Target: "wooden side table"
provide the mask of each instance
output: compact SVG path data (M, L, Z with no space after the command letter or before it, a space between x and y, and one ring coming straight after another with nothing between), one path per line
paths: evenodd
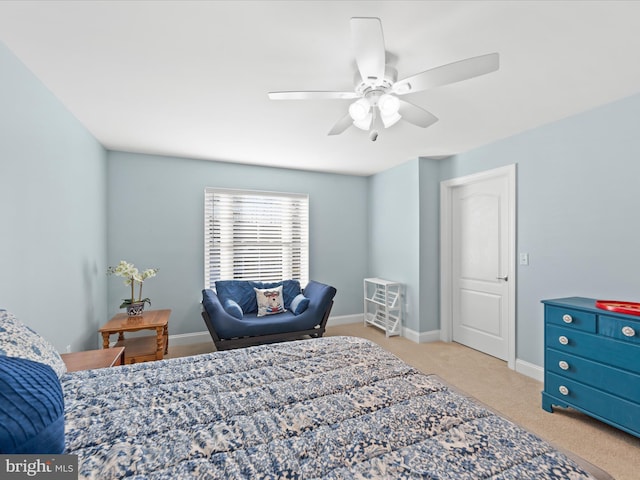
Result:
M103 338L103 348L108 350L111 334L118 334L117 347L126 347L124 363L129 364L163 359L168 350L168 322L171 311L170 309L144 311L141 316L130 317L125 313L117 314L108 322L99 329ZM125 338L125 332L141 331L139 330L155 330L155 335Z
M106 350L92 350L60 354L67 368L68 372L100 368L107 368L124 364L124 346Z

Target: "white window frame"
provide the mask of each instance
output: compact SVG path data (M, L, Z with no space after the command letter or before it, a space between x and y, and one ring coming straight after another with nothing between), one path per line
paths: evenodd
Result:
M304 288L309 279L309 198L307 194L230 189L206 187L204 198L204 288L213 288L216 280L250 280L270 282L296 278Z

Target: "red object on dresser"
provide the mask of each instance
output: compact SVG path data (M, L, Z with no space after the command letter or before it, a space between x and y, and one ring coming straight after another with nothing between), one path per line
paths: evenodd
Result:
M620 313L633 315L640 316L640 303L632 302L628 302L609 300L596 300L595 305L598 309L599 308Z

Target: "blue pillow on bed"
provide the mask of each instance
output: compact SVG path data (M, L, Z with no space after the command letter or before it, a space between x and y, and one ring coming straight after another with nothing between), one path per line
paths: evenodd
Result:
M295 297L291 303L290 309L294 315L299 315L304 312L307 308L309 304L309 298L306 297L301 293Z
M224 310L230 315L238 319L243 319L243 312L241 308L238 303L231 299L228 298L224 301L223 306Z
M0 355L0 454L63 454L65 446L64 425L64 401L61 385L57 375L51 367L45 364L21 358L4 356Z

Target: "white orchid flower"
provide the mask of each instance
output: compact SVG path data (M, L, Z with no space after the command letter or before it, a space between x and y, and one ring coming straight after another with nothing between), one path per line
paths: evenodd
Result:
M142 280L140 281L143 281L147 279L147 278L151 278L157 275L157 269L148 269L144 271L141 276Z
M142 298L142 286L144 281L157 275L158 269L145 269L142 273L131 263L121 260L116 267L108 267L107 273L123 277L125 286L131 286L131 298L125 299L120 308L123 308L130 304L138 302L146 302L150 304L149 298ZM137 301L135 298L134 288L137 281L139 284L139 293Z

